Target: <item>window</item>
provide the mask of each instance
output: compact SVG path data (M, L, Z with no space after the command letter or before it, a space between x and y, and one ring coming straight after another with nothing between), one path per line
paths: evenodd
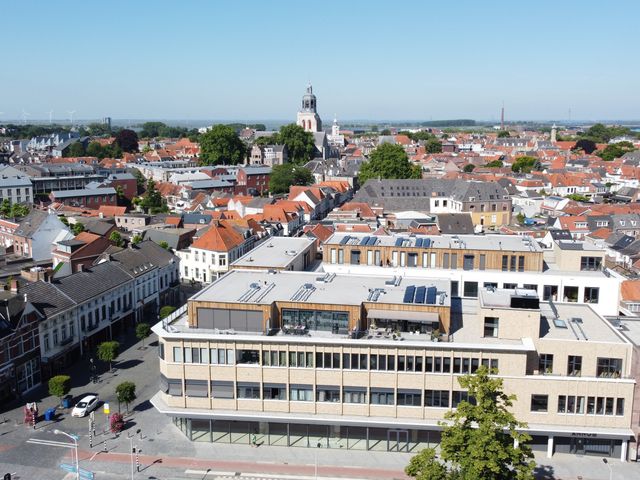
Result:
M459 295L459 282L457 281L451 281L451 296L454 297L458 297Z
M479 261L479 269L481 270L485 270L486 266L486 254L480 254Z
M565 302L570 302L574 303L578 301L578 293L579 287L575 286L565 286L564 289L563 297Z
M531 397L531 412L548 412L548 395L540 395L533 394Z
M160 359L164 360L165 356L164 349L164 343L162 342L158 342L158 355Z
M260 356L258 350L237 350L237 364L260 364Z
M173 361L178 363L182 363L183 359L182 352L182 348L180 347L173 347Z
M515 283L506 283L506 281L503 285L503 288L506 289L515 289L517 288L517 284Z
M584 294L584 303L598 303L599 301L599 288L597 287L585 287Z
M397 395L397 406L421 406L422 404L421 392L418 390L412 390L408 389L404 390L399 388Z
M408 262L407 266L412 267L417 267L418 259L418 254L416 253L409 253L408 256Z
M362 387L343 387L343 399L344 403L366 404L366 388Z
M463 400L473 405L476 403L474 398L470 396L467 391L452 391L452 408L456 408Z
M516 271L516 257L517 256L514 255L510 256L510 266L509 270L512 271Z
M528 290L533 290L537 292L538 286L537 284L523 284L523 289Z
M508 271L508 263L509 259L508 255L503 255L502 258L502 271Z
M597 377L612 377L617 378L621 376L622 364L622 359L610 358L604 358L598 357L597 362Z
M225 349L221 348L217 349L213 348L210 351L210 358L212 364L229 365L235 364L235 350L231 349Z
M195 380L185 379L185 395L192 397L199 397L204 398L208 397L208 380Z
M458 265L457 255L456 253L452 253L451 256L451 269L455 269L454 270L458 268L457 263Z
M585 397L581 396L568 396L560 395L558 398L558 413L579 414L584 414L584 403Z
M229 381L215 381L215 380L211 382L211 395L213 398L232 399L234 398L234 387L233 382Z
M168 389L168 394L174 396L182 396L182 380L180 379L167 379L168 385L167 383Z
M543 299L544 301L548 301L550 299L554 301L557 300L558 290L558 286L554 285L544 285L543 290Z
M335 249L331 249L330 263L334 265L337 261L337 250Z
M265 383L263 387L263 400L286 400L286 386L283 384L271 384Z
M360 251L358 250L352 250L351 253L351 258L350 263L355 265L359 265L360 263Z
M620 416L624 415L624 398L617 398L616 407L616 412L615 414Z
M478 282L471 282L465 281L464 283L464 287L463 296L466 297L470 297L477 298L478 294Z
M593 271L601 269L601 257L581 257L580 268L583 271Z
M484 317L484 337L491 337L498 338L498 329L499 319L496 317Z
M50 345L49 336L48 334L44 334L44 338L43 342L44 344L44 348L45 352L49 351L50 349Z
M542 374L551 374L553 371L553 354L540 354L539 359L539 372Z
M340 391L339 387L335 386L324 386L318 385L316 388L316 398L318 402L330 402L335 403L340 402Z
M572 376L580 376L582 368L582 356L578 356L568 355L568 364L567 375Z
M474 255L464 255L463 258L463 270L473 270L474 266Z
M448 269L450 266L450 254L448 253L444 253L443 256L443 267L441 268Z
M313 389L311 385L290 385L290 401L313 401Z
M525 268L525 258L522 254L521 256L518 256L518 271L520 272L524 272Z
M370 394L370 403L377 405L394 405L394 393L393 389L381 388L372 388Z
M425 390L425 407L449 407L449 390Z
M259 383L247 382L239 382L237 385L237 399L260 399L260 388Z
M219 265L222 266L226 266L227 260L226 255L220 255L219 258Z

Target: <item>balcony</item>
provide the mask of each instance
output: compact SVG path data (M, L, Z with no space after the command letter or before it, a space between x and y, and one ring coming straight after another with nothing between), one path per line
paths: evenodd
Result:
M69 336L65 338L61 339L58 345L62 347L67 345L73 343L74 338L73 336Z
M96 330L98 326L98 323L93 323L95 324L88 324L86 328L86 331L89 332Z

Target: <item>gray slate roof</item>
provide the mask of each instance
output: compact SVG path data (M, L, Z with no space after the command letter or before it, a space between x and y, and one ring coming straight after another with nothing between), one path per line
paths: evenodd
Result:
M99 195L112 195L116 193L115 189L111 187L104 187L106 188L86 189L81 189L61 191L56 191L50 192L58 199L69 198L86 196Z
M55 315L74 306L75 302L55 286L51 283L40 281L22 287L21 292L27 295L28 301L42 314L47 317Z
M110 290L130 280L131 276L128 273L113 262L104 262L84 271L73 274L55 281L53 283L60 291L77 303L81 303Z

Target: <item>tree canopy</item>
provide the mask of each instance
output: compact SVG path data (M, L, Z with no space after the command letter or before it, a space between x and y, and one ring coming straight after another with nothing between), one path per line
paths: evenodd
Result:
M97 355L99 360L109 363L110 370L113 362L117 357L120 345L118 341L105 341L98 345Z
M314 177L310 170L299 165L288 163L281 165L275 165L272 169L270 176L269 187L270 192L274 194L289 193L289 187L293 185L300 185L305 186L314 183Z
M463 167L463 171L467 173L473 172L474 168L475 170L475 165L471 164L467 164Z
M135 131L128 129L123 129L115 136L115 141L122 151L130 153L138 151L138 136Z
M108 145L102 145L98 142L90 142L86 150L86 155L96 157L100 159L107 158L122 158L123 151L115 140L112 144Z
M157 189L155 185L155 181L151 179L148 179L145 192L138 202L139 205L149 213L152 214L168 211L166 203L161 194Z
M621 126L606 126L600 123L596 123L585 132L581 133L580 136L590 139L597 143L608 143L613 138L625 135L631 135L631 131L629 128Z
M66 375L58 375L49 379L48 384L49 394L57 397L61 399L70 392L71 384L71 380L70 376Z
M128 412L130 402L131 404L136 398L136 384L130 381L126 381L121 383L117 386L115 391L119 406L120 411L120 404L125 403Z
M405 151L402 146L385 143L377 147L370 155L370 159L362 164L359 173L359 181L362 186L367 180L380 177L386 179L405 179L410 178L417 179L421 178L421 170L419 166L411 164Z
M502 130L498 132L497 137L498 138L509 138L510 136L510 132L507 130Z
M592 140L585 138L578 140L571 150L574 151L581 150L585 152L583 153L589 154L593 153L597 148L596 143Z
M219 124L200 136L200 158L203 164L208 165L228 164L235 165L243 162L246 155L246 147L233 128L225 125Z
M486 168L499 168L503 167L503 161L498 159L490 162L485 165Z
M525 173L529 173L534 170L538 170L540 166L539 161L536 157L527 156L517 157L511 168L513 172Z
M29 212L29 207L24 204L14 203L12 204L9 199L5 198L0 205L0 215L5 218L16 218L26 216Z
M136 327L136 337L140 340L142 341L142 345L144 348L144 340L149 336L151 332L151 328L149 324L147 323L141 322L143 323L139 323Z
M441 153L442 151L442 143L438 140L435 138L433 138L428 140L425 144L425 148L427 153Z
M124 241L121 235L118 231L114 230L110 235L109 237L109 241L113 243L114 245L118 247L122 247L124 243Z
M482 365L476 373L460 377L458 381L461 387L467 391L469 400L464 400L458 404L456 409L445 413L445 422L440 423L443 427L440 454L443 464L436 459L434 449L428 449L412 459L405 470L408 475L420 480L439 478L443 479L518 480L533 480L533 470L535 466L531 449L527 444L532 437L520 431L528 425L517 420L508 409L513 406L515 395L504 394L502 379L490 376L488 368Z
M623 141L616 143L610 144L601 151L597 152L596 155L600 157L605 161L611 161L617 158L621 157L626 153L631 152L637 150L632 143L627 141Z
M281 127L279 132L267 137L260 137L256 140L256 144L261 145L266 145L270 144L279 145L286 145L288 153L289 159L292 163L300 164L304 164L313 159L315 151L315 141L312 133L306 131L301 127L292 123Z

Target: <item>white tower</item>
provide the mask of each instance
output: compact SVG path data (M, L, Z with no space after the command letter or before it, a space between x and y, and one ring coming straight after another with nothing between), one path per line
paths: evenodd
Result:
M338 136L340 133L340 128L336 117L334 114L334 120L333 122L331 135L334 137Z
M314 132L318 132L322 131L322 122L316 110L316 97L313 93L311 84L309 84L305 94L302 99L301 109L297 115L297 125L301 126L305 131Z
M551 129L551 133L550 140L552 143L556 143L557 135L557 127L554 123Z

